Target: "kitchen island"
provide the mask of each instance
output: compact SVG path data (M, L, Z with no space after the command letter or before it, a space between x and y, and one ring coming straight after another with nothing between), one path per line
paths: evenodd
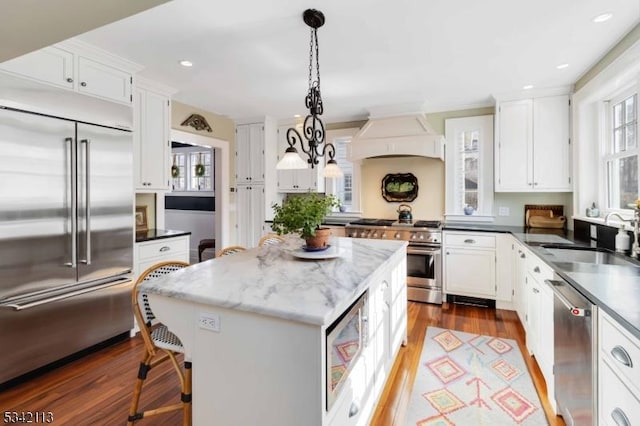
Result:
M148 294L155 315L180 338L193 365L193 420L195 425L221 424L246 425L365 425L369 420L401 344L406 338L406 242L340 238L333 238L326 259L301 259L296 256L314 256L300 250L303 240L289 239L283 244L258 248L197 264L142 285L140 289ZM352 324L358 335L347 351L341 353L343 365L337 365L332 336L346 323Z

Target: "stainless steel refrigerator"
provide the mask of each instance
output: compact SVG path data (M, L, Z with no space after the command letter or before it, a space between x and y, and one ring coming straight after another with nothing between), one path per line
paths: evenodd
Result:
M23 374L128 331L133 327L130 293L133 250L133 220L132 135L128 131L13 109L0 105L0 366L0 384Z

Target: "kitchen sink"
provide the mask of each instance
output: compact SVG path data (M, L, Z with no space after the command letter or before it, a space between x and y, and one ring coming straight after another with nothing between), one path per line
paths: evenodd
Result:
M558 263L583 263L603 265L614 265L640 267L640 265L634 262L612 252L604 249L584 247L557 247L543 246L542 254L546 255L550 261Z

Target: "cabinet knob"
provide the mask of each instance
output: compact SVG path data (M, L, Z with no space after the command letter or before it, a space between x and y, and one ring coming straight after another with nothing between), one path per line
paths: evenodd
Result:
M70 77L65 80L69 83L72 83L74 81L72 77L71 79Z
M537 265L535 268L534 266L533 272L540 273L540 269Z
M538 182L534 182L534 186L537 186L538 184Z
M532 288L533 293L538 294L539 292L540 291L536 288Z
M82 82L79 84L83 87L86 87L87 85L87 83L86 82Z

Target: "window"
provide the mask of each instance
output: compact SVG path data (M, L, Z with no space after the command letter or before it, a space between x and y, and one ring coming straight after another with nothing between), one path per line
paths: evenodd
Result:
M637 94L627 92L622 95L611 100L608 104L608 136L603 157L606 182L606 200L608 209L628 209L630 204L634 204L638 196L638 156L640 152L638 148L637 137Z
M491 216L493 207L493 115L448 119L445 122L447 144L446 149L445 168L446 178L445 207L447 216L457 216L472 212L473 216ZM465 209L470 206L473 210Z
M336 154L335 159L343 173L343 177L335 179L327 179L326 184L326 193L334 195L339 199L342 207L341 211L352 212L358 212L360 207L358 194L359 188L358 184L360 167L358 163L354 164L348 160L349 145L354 135L358 129L341 129L339 130L332 130L327 132L326 140L334 145L336 149Z
M173 182L172 187L174 192L191 191L214 191L214 157L213 150L204 150L200 147L193 147L195 148L179 149L173 149L173 164L178 168L178 176L173 178ZM202 165L204 169L202 175L198 176L196 172L197 165Z
M465 131L461 132L460 137L456 143L456 148L459 152L460 160L459 164L460 168L459 173L460 173L458 197L457 206L461 209L467 206L472 207L475 211L479 211L479 185L478 164L480 156L480 152L478 146L479 132L475 130L473 131Z

